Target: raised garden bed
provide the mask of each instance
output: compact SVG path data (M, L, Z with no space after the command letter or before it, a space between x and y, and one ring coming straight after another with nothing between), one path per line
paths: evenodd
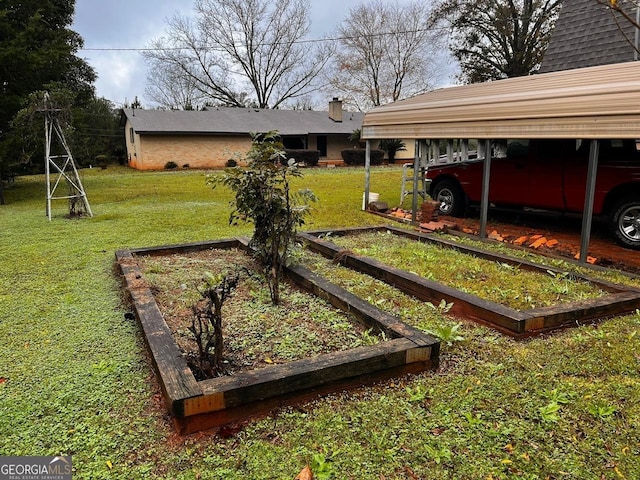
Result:
M432 243L490 261L515 266L521 270L532 271L548 277L549 272L559 276L568 274L557 269L459 244L427 234L412 232L389 226L383 226L300 233L300 238L306 241L308 248L358 271L371 275L423 301L438 302L442 300L453 303L451 314L486 324L515 337L523 337L587 321L631 312L640 307L640 290L603 281L572 273L572 277L582 282L587 282L604 292L594 298L541 307L520 310L480 297L386 264L373 258L355 254L327 240L330 236L351 235L374 231L386 232L407 237L416 241Z
M205 380L196 379L162 315L150 286L145 279L137 261L138 256L168 255L212 249L248 249L246 239L230 239L218 241L116 251L116 259L148 347L167 403L179 433L185 434L266 413L281 406L314 398L320 395L408 373L414 373L437 367L440 344L434 338L390 315L302 267L291 267L285 272L290 280L338 308L350 313L352 317L367 328L383 333L386 340L377 344L321 354L315 356Z

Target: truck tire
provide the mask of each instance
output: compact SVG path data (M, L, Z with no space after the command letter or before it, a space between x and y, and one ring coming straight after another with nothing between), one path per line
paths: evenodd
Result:
M613 206L610 217L610 230L617 243L628 248L640 249L640 197L626 197Z
M466 197L461 187L454 180L442 180L436 184L432 190L432 196L433 200L440 202L438 212L443 215L448 215L456 217L463 216L466 210Z

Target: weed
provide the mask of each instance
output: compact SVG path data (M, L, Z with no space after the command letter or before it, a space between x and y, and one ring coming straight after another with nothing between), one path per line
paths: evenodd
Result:
M428 332L438 338L449 346L453 346L453 343L463 341L464 337L457 332L461 326L460 324L447 324L445 325L440 325L435 329Z
M560 409L560 405L555 401L553 401L548 404L539 408L540 417L544 423L556 423L559 421L559 417L558 413Z
M444 314L448 313L450 311L454 304L453 302L447 303L445 299L442 299L438 305L437 306L435 305L431 302L425 302L425 305L434 310L440 312L438 313Z
M313 473L313 478L319 480L327 480L331 479L334 475L335 471L334 472L333 459L331 458L327 458L324 454L320 453L314 453L312 458L311 465L311 469Z
M428 395L433 394L433 389L429 389L422 385L417 385L414 387L407 386L405 390L408 396L408 401L411 403L419 403L424 401L428 396Z
M478 426L483 424L482 415L481 413L476 413L475 415L469 412L464 412L463 415L467 422L468 426L473 427Z
M616 413L617 409L616 407L602 403L597 403L588 405L588 410L590 414L596 418L603 420L607 418Z

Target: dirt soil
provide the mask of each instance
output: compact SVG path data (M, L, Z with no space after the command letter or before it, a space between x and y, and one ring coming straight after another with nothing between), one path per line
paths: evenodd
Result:
M536 213L505 211L490 211L486 232L489 237L506 243L519 244L523 247L535 249L539 252L571 258L578 258L581 240L581 218L545 213ZM594 220L588 252L589 263L640 275L640 250L634 250L620 246L615 242L608 232L606 223ZM439 220L445 223L454 223L459 231L478 236L480 227L479 214L472 214L464 218L440 216Z
M203 288L203 273L221 274L238 267L246 268L238 285L223 306L224 351L225 369L217 374L231 375L259 368L276 363L284 363L325 353L349 349L369 343L376 343L381 340L375 333L370 332L350 315L333 307L325 301L289 282L282 283L280 291L281 304L273 307L267 289L250 255L235 249L211 249L203 251L161 256L138 256L137 260L147 282L151 285L156 301L175 340L196 377L201 380L210 377L212 372L199 369L197 346L192 332L194 315L191 307L201 299L200 292Z

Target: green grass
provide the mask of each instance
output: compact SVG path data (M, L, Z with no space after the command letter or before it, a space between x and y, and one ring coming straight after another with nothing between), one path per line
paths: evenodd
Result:
M595 285L571 277L569 273L564 274L532 272L510 264L484 259L436 244L422 243L387 232L375 232L356 235L330 237L332 241L342 247L355 253L375 258L397 268L412 272L423 277L494 302L516 309L523 310L598 297L606 294Z
M212 191L205 185L202 171L144 173L113 168L83 171L83 179L95 218L67 221L64 202L54 204L54 220L46 221L43 177L21 177L6 193L9 204L0 208L0 455L73 455L75 479L293 479L308 462L337 479L419 478L640 479L640 356L640 314L624 316L520 342L422 305L376 283L361 294L427 330L437 330L461 324L455 333L464 339L443 344L440 370L332 396L252 422L231 438L220 438L209 432L177 438L159 400L159 393L137 324L126 319L119 280L113 271L115 249L186 242L250 234L250 226L229 227L229 193L221 189ZM307 228L331 228L382 223L379 218L360 212L364 179L363 169L307 170L299 186L310 186L319 198ZM382 168L372 171L372 189L393 206L399 194L400 168ZM357 280L335 270L335 278L359 288Z

